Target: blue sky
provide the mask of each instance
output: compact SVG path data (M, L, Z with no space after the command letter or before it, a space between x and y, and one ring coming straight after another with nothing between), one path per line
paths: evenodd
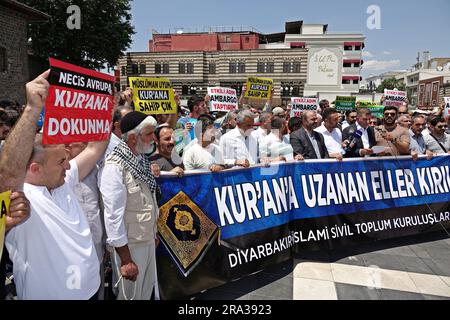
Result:
M282 32L286 21L302 20L306 23L322 23L330 25L327 31L340 33L344 32L363 33L366 37L363 75L376 74L386 71L410 68L416 61L417 52L430 51L432 57L450 57L450 0L409 1L405 0L342 0L338 1L324 0L280 0L276 1L232 0L182 0L160 1L133 0L132 5L133 23L136 33L129 51L148 51L148 41L151 36L151 29L157 29L194 28L201 30L205 26L251 26L264 33ZM371 5L379 6L381 13L381 29L368 30L367 23L369 16L366 9Z

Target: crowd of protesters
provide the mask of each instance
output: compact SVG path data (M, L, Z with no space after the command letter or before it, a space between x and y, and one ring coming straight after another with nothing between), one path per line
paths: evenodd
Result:
M299 117L290 117L290 107L273 106L270 99L263 108L253 108L244 96L247 87L243 87L238 110L225 113L209 112L209 97L193 96L188 99L186 113L177 94L178 112L174 114L149 116L134 110L132 99L133 92L129 89L116 95L111 137L108 141L45 146L37 124L49 88L48 71L26 85L27 103L23 108L7 101L0 102L0 137L2 148L0 154L0 192L12 190L10 211L6 223L6 248L3 252L1 269L3 274L0 283L4 285L4 272L8 254L12 264L14 281L19 299L105 299L104 285L106 270L112 270L111 288L116 299L147 300L158 297L158 287L155 250L159 243L157 228L161 192L155 178L163 174L173 174L181 177L188 171L207 170L213 173L235 167L268 166L273 162L300 162L311 159L328 159L341 162L344 158L409 155L416 159L423 154L429 159L436 155L450 153L449 117L443 117L443 104L435 113L428 115L409 111L407 103L400 107L384 107L382 120L374 117L368 108L360 107L341 115L328 100L321 100L317 111L306 111ZM4 299L5 291L3 286L1 294Z

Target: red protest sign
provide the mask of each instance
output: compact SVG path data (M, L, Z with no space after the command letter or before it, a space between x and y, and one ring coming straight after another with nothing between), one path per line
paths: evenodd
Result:
M50 86L45 106L43 144L64 144L75 142L104 141L108 139L111 132L111 126L113 107L113 93L114 77L106 74L80 67L50 58L51 71L49 77Z

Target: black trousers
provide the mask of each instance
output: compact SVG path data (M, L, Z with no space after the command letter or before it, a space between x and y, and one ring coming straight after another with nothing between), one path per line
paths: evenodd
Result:
M0 265L0 300L4 300L6 296L6 290L5 286L6 276L6 265L8 257L8 254L6 250L6 247L3 248L3 250Z

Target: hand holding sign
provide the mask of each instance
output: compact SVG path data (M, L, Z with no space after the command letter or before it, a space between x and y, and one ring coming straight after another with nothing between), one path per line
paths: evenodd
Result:
M47 70L32 81L27 83L26 85L27 105L39 111L40 114L42 108L45 104L48 92L49 86L49 82L47 81L50 71L51 70Z
M1 256L3 248L4 239L6 226L6 219L9 211L10 199L11 191L6 191L8 192L1 193L0 196L0 256Z
M12 228L25 221L30 215L30 204L28 199L26 198L24 192L16 191L11 194L10 198L11 202L10 203L9 214L6 218L6 231Z

